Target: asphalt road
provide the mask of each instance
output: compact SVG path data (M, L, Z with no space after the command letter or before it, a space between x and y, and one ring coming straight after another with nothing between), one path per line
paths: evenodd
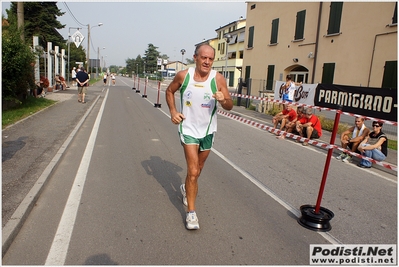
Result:
M299 225L297 221L300 205L315 204L326 160L326 151L288 141L279 140L269 133L225 117L219 116L217 133L214 148L201 175L197 209L201 230L189 231L184 228L185 209L181 202L179 186L184 179L186 167L183 152L178 139L176 126L170 122L163 92L160 93L161 108L153 107L158 98L156 87L147 87L147 98L142 97L144 88L140 85L141 93L135 93L131 79L118 77L116 86L93 88L90 100L80 115L87 114L50 176L33 209L2 260L3 265L35 265L52 264L78 265L89 264L158 265L162 264L187 265L227 264L288 265L309 264L309 245L334 243L345 244L397 244L397 174L360 169L353 164L345 164L332 158L322 202L322 206L333 211L335 215L331 222L332 230L327 233L314 232ZM77 115L69 129L70 133L79 120ZM81 109L85 105L77 104L69 109Z

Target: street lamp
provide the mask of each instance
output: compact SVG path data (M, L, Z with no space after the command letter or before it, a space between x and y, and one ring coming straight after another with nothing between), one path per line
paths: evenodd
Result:
M90 59L89 55L90 45L90 32L91 28L98 27L102 26L104 24L102 23L97 23L99 24L91 27L90 28L90 24L86 25L88 26L88 37L87 54L87 71L90 72L89 67L90 69Z
M230 40L231 36L230 34L226 34L224 37L226 40L226 55L225 70L225 75L224 75L226 79L227 82L228 76L227 68L228 54L228 47Z
M182 71L184 69L183 58L184 55L186 51L185 49L181 49L181 51L180 51L182 55Z

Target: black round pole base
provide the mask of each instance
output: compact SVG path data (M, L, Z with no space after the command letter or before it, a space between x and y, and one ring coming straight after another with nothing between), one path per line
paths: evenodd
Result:
M136 90L135 86L134 88L133 86L132 90Z
M161 104L155 103L154 106L155 107L161 108Z
M140 90L136 90L136 93L140 93Z
M147 98L147 95L142 95L142 98Z
M318 215L315 211L316 206L312 205L303 205L300 207L301 213L301 217L297 220L300 225L304 227L314 231L325 232L330 231L332 228L330 224L330 220L334 217L334 213L326 208L320 207Z

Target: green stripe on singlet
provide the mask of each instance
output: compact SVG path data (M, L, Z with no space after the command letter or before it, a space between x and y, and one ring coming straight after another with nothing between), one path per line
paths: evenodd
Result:
M213 117L217 110L217 103L215 99L215 104L214 108L212 112L206 133L207 136L209 133L209 128L212 122ZM217 91L216 77L212 78L212 79L210 83L212 93L215 94Z
M187 88L188 84L190 80L190 75L188 71L187 73L184 80L183 84L181 86L179 92L180 90L180 100L181 110L183 107L183 97L184 93ZM180 127L180 131L182 134L182 125L183 121L182 121L179 126Z

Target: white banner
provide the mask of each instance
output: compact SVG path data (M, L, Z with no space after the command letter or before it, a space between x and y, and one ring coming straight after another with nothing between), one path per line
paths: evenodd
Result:
M292 102L299 103L314 106L314 102L315 90L318 84L302 84L298 86L297 85L295 90L294 101ZM282 100L282 96L284 89L281 87L287 82L281 81L276 81L274 92L274 99L277 100Z

